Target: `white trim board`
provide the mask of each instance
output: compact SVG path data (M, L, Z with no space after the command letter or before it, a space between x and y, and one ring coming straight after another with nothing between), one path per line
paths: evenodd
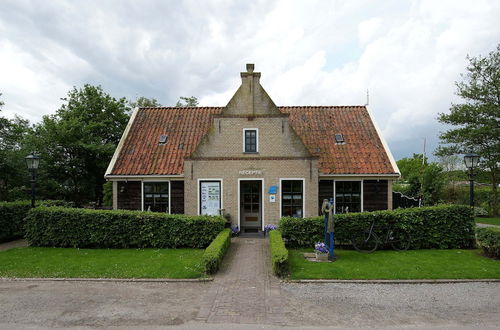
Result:
M380 139L382 143L388 157L395 172L399 174L401 173L398 167L385 139L382 134L380 129L376 121L375 120L373 115L368 105L365 107L373 124Z
M282 218L283 217L282 212L282 181L287 180L292 180L303 181L303 190L302 194L303 194L302 198L303 202L302 209L303 215L302 213L302 218L306 218L306 212L305 208L306 204L306 191L305 178L280 178L279 191L279 209L280 218Z
M265 182L264 178L238 178L237 183L237 201L238 223L238 227L241 231L241 225L240 200L240 182L243 181L261 181L262 192L261 199L261 221L261 228L262 232L264 230L265 222L265 189Z
M127 137L130 129L134 121L139 110L137 106L133 111L125 129L121 137L117 147L109 164L104 177L106 178L112 171L114 167L116 161L119 155Z

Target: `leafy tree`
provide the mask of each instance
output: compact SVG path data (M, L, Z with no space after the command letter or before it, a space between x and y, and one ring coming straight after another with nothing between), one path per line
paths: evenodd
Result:
M154 98L149 98L141 96L142 97L139 97L134 101L131 100L128 102L130 107L133 108L140 107L138 108L145 107L161 107L162 105Z
M199 103L197 97L193 96L189 97L185 97L181 96L179 102L178 100L175 106L178 107L194 107L198 106Z
M436 163L428 163L427 159L423 160L423 154L413 154L412 158L404 158L397 161L398 166L401 172L401 179L407 183L403 193L409 196L423 199L426 205L433 205L438 203L445 184L445 178L442 167Z
M99 206L102 202L104 178L105 171L128 121L130 109L125 98L116 99L104 92L101 86L86 85L78 90L76 87L69 91L67 98L63 98L64 103L54 115L44 116L42 121L36 128L32 143L36 145L41 153L43 163L40 166L46 170L46 175L44 179L46 185L51 185L53 190L58 192L79 205L88 200L95 200Z
M466 69L466 73L461 75L463 80L456 83L457 93L465 102L458 104L452 104L449 113L440 113L437 121L454 127L440 133L441 145L436 154L441 155L462 154L473 151L482 157L480 167L489 171L492 188L491 208L494 215L498 214L498 195L497 188L499 175L500 151L500 44L498 44L496 50L491 52L487 57L467 57L469 64Z

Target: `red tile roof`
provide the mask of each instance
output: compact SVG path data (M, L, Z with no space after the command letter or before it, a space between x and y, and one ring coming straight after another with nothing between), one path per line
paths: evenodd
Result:
M299 106L297 107L279 107L280 111L289 115L289 122L313 155L319 157L320 172L324 174L394 174L394 170L367 110L365 106ZM164 107L160 108L143 108L139 109L127 135L110 175L177 175L183 173L184 158L190 155L195 149L212 124L211 115L221 113L223 107ZM344 135L345 144L335 144L335 133ZM159 145L159 137L163 134L169 136L165 145Z

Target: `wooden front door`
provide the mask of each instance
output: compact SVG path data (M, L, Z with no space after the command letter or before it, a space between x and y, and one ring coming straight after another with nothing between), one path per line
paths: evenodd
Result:
M262 182L259 180L251 180L247 181L240 181L240 215L241 225L242 229L247 229L260 230L262 222Z

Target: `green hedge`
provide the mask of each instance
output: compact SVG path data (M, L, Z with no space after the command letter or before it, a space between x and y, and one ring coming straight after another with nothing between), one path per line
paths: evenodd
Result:
M30 209L30 202L26 201L17 201L15 202L0 202L0 242L10 241L24 236L24 230L25 218L28 213Z
M37 207L28 213L26 224L26 236L31 246L73 247L126 248L135 247L174 248L178 247L201 248L206 248L224 227L225 221L222 217L202 216L170 215L162 213L135 211L95 210L74 208L52 207Z
M272 267L273 273L277 276L282 277L287 275L289 270L288 255L288 251L283 241L281 232L278 230L273 230L269 232L269 241L271 253L271 257Z
M410 235L412 240L410 248L416 249L435 248L443 249L462 248L469 248L474 246L474 232L475 224L470 207L458 205L441 205L441 206L401 209L390 211L381 211L335 215L336 242L349 244L352 236L361 230L368 228L375 219L375 230L377 234L383 235L390 228L395 226L405 229ZM323 217L301 219L295 218L281 218L279 227L289 247L313 247L315 242L323 241L324 222Z
M483 252L488 256L493 258L500 259L500 228L490 227L484 228L477 228L476 231L477 242L478 246L482 248Z
M204 267L205 273L209 274L213 274L217 272L222 262L224 256L231 243L231 228L227 228L220 232L217 236L212 242L206 249L203 255L202 259L202 263Z

